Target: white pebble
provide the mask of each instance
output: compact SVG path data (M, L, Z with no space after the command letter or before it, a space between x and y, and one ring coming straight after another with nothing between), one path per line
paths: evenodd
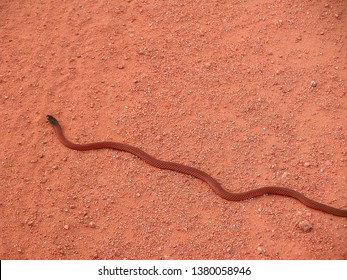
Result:
M316 87L317 86L317 82L313 80L311 82L311 87Z

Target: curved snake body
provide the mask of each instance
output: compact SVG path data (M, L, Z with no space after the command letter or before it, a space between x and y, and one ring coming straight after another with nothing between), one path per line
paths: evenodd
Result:
M196 168L173 162L164 161L157 159L140 149L131 145L115 142L98 142L86 144L77 144L70 141L64 136L62 129L58 121L52 116L48 115L47 118L54 128L58 138L62 144L71 149L85 151L87 150L102 149L108 148L128 152L139 157L147 163L157 168L171 170L193 176L206 182L212 188L215 193L224 199L231 201L240 201L252 198L266 194L271 194L291 197L296 199L308 207L328 213L336 216L347 217L347 210L339 209L323 204L308 198L302 194L294 190L287 188L274 186L270 186L259 188L244 192L238 193L230 192L221 187L221 185L212 177L203 171Z

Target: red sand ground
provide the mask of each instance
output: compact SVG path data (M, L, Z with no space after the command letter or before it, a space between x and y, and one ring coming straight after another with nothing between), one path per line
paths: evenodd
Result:
M313 210L288 197L266 196L242 202L228 202L215 195L208 185L192 177L153 168L130 154L109 150L82 152L70 150L60 144L46 118L46 113L58 117L69 139L81 143L104 140L119 141L137 146L161 159L179 162L199 168L214 176L227 190L238 191L275 184L295 189L318 201L341 208L347 208L346 81L346 1L271 0L263 1L86 1L82 4L77 1L35 1L29 4L24 1L0 1L1 64L0 69L1 111L1 190L1 259L347 259L347 219Z

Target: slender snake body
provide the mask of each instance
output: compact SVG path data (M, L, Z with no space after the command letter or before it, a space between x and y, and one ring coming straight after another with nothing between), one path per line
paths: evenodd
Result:
M52 116L48 115L47 118L54 128L58 138L62 144L71 149L85 151L87 150L102 149L108 148L128 152L139 157L147 163L157 168L171 170L193 176L206 182L212 188L215 193L224 199L231 201L240 201L252 198L266 194L272 194L291 197L296 199L308 207L328 213L336 216L347 217L347 210L335 208L315 201L292 189L282 187L270 186L259 188L244 192L238 193L230 192L221 187L221 186L216 180L206 173L198 169L188 166L183 165L178 163L159 160L138 148L130 145L116 142L98 142L86 144L76 144L68 140L64 135L61 127L58 121Z

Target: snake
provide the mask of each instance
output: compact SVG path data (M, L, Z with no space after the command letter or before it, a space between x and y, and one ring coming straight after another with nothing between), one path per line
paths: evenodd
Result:
M324 204L318 202L307 197L299 192L289 188L277 186L266 186L239 193L231 192L223 188L219 182L210 175L199 169L174 162L160 160L140 149L136 147L123 143L106 141L83 144L77 144L72 142L66 138L60 125L57 119L50 115L46 115L49 122L53 127L58 138L61 143L68 148L75 150L83 151L101 149L112 149L130 153L138 157L150 165L159 169L170 170L189 175L199 179L207 183L216 194L222 198L229 201L241 201L265 195L277 195L289 197L296 199L308 207L317 210L334 215L334 216L347 217L347 210L337 208Z

